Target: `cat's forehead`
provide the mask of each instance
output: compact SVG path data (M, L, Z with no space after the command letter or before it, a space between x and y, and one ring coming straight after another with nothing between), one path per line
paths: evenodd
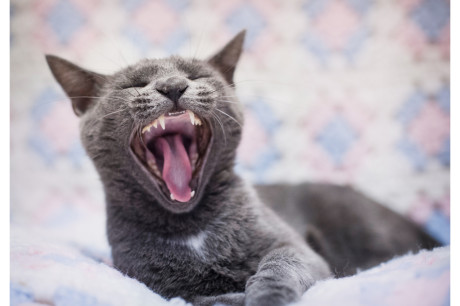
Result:
M206 62L195 59L187 59L175 56L161 59L144 59L118 72L115 76L119 75L135 77L160 77L164 75L175 74L184 74L186 75L195 73L201 71L210 69Z

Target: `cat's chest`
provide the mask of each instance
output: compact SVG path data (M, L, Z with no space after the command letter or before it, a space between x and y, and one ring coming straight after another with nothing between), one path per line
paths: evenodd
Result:
M166 260L171 259L171 256L192 261L207 262L213 259L209 251L209 245L212 240L209 233L206 231L202 231L195 234L185 236L178 238L157 238L150 243L151 250L158 256L162 257Z
M180 238L157 239L151 246L153 252L167 261L173 257L180 261L187 261L196 263L199 266L215 267L216 266L246 262L249 260L248 256L257 252L248 240L243 240L235 234L224 235L213 231L200 231L200 232Z
M245 249L247 245L239 245L235 241L223 240L206 231L202 231L193 235L172 239L158 239L154 241L138 241L140 247L138 252L130 252L130 257L125 254L114 254L114 258L118 257L119 269L142 281L155 291L165 296L177 295L180 287L184 289L183 295L193 292L207 292L207 294L218 294L226 292L233 292L242 291L248 278L256 272L257 266L261 258L260 254L249 249Z

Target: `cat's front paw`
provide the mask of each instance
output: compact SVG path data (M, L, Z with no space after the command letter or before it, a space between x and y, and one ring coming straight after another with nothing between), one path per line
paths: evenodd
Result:
M246 299L245 306L260 306L264 305L277 306L284 306L290 303L284 297L284 296L277 294L267 294L265 295L259 296L255 298L250 299Z
M194 306L217 306L215 305L222 306L244 306L245 294L243 293L229 293L225 294L216 296L211 296L203 297L205 296L197 297L191 301Z
M286 287L281 286L276 288L266 288L258 292L252 292L246 295L245 306L284 306L290 303L297 301L299 297L297 293L292 288Z

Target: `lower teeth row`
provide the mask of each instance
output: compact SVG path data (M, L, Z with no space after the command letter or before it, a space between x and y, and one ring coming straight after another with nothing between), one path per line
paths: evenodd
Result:
M157 166L155 165L157 164L153 161L149 160L148 163L149 166L158 177L161 177L161 175ZM195 190L191 191L191 198L193 198L195 194ZM171 200L175 200L174 196L171 192L170 196ZM197 157L196 156L193 160L192 158L192 163L195 164L196 162Z
M191 191L191 198L193 198L195 194L195 190ZM171 200L175 200L174 196L171 192L170 196Z

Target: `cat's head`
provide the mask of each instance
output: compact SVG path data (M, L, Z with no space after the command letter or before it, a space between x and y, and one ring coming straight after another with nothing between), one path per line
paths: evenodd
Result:
M74 112L81 118L81 139L88 154L95 164L106 186L116 185L122 188L128 185L137 190L142 190L155 198L157 202L170 211L178 213L190 211L198 204L210 179L215 172L229 169L233 166L235 151L241 136L242 113L233 88L233 74L242 50L245 33L243 30L209 60L186 59L175 56L163 59L146 59L110 75L104 75L89 71L55 56L47 55L47 60L54 76L71 100Z

